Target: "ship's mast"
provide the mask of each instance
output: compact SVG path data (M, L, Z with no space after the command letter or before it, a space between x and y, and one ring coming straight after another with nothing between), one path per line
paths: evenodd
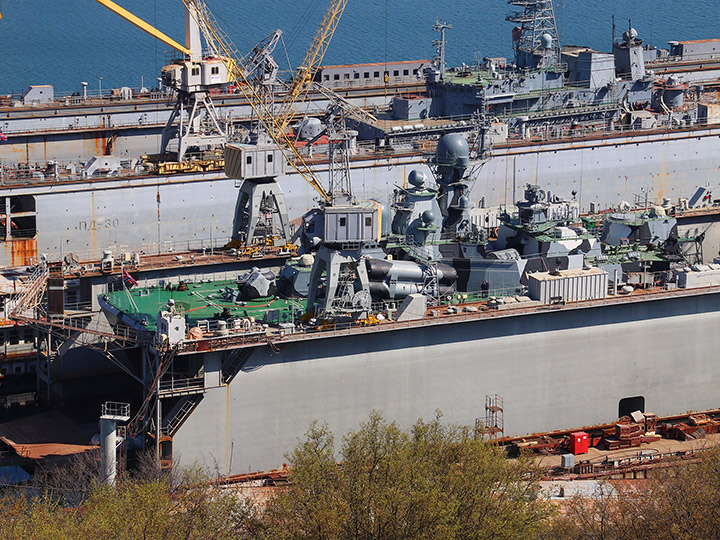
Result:
M560 62L560 47L552 0L508 0L508 4L523 9L509 13L505 20L521 25L513 29L513 38L517 65L522 68L534 68L539 67L548 68L557 67Z
M445 31L452 28L451 24L437 20L431 29L440 33L440 38L431 42L436 49L436 53L433 60L436 70L439 72L441 80L444 77L446 69L445 50L446 44Z

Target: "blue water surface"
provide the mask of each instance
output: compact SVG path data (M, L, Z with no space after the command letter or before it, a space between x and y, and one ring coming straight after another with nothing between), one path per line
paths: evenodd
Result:
M32 84L53 84L58 94L80 91L80 81L87 81L90 92L123 86L153 86L166 59L167 48L93 0L0 0L0 46L3 50L0 71L0 93L20 92ZM510 24L504 17L513 8L504 0L455 0L451 2L432 0L350 0L325 58L324 64L390 61L433 57L431 42L437 35L430 29L437 18L450 22L447 51L448 65L469 63L484 56L511 56ZM646 41L659 47L667 47L667 41L717 37L717 0L694 0L687 2L672 0L609 0L590 2L586 0L557 0L554 5L562 44L587 45L599 50L609 50L612 30L611 16L615 15L619 32L626 27L628 18ZM283 68L287 67L286 55L293 66L299 63L321 20L330 0L205 0L217 20L242 53L278 27L284 31L286 52L281 46L275 53ZM184 41L182 0L115 0L121 5L180 42Z

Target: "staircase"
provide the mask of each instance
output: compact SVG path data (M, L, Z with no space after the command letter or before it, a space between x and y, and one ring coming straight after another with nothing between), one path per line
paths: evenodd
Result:
M6 308L6 312L9 319L17 320L35 317L34 309L40 305L44 296L47 286L49 274L49 270L47 266L43 264L38 266L30 278L26 281L22 291L11 297Z
M197 394L195 395L186 396L179 400L167 416L165 421L163 422L162 433L164 436L173 437L183 422L187 419L203 398L203 394Z
M223 380L224 384L229 384L246 363L252 353L252 349L247 349L236 349L231 351L227 356L223 362L222 368Z

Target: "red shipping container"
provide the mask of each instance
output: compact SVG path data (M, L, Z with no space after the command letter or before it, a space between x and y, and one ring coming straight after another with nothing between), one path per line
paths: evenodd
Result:
M584 454L588 452L589 448L589 435L585 432L574 432L570 434L570 452L575 455Z

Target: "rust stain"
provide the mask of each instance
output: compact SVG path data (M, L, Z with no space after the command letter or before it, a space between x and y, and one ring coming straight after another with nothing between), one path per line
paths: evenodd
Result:
M95 148L95 152L94 154L95 156L99 156L104 155L104 146L103 137L101 136L94 136L93 139Z
M37 240L33 238L29 238L27 239L15 239L10 242L11 252L11 260L13 266L21 266L29 264L31 258L35 261L37 258Z

